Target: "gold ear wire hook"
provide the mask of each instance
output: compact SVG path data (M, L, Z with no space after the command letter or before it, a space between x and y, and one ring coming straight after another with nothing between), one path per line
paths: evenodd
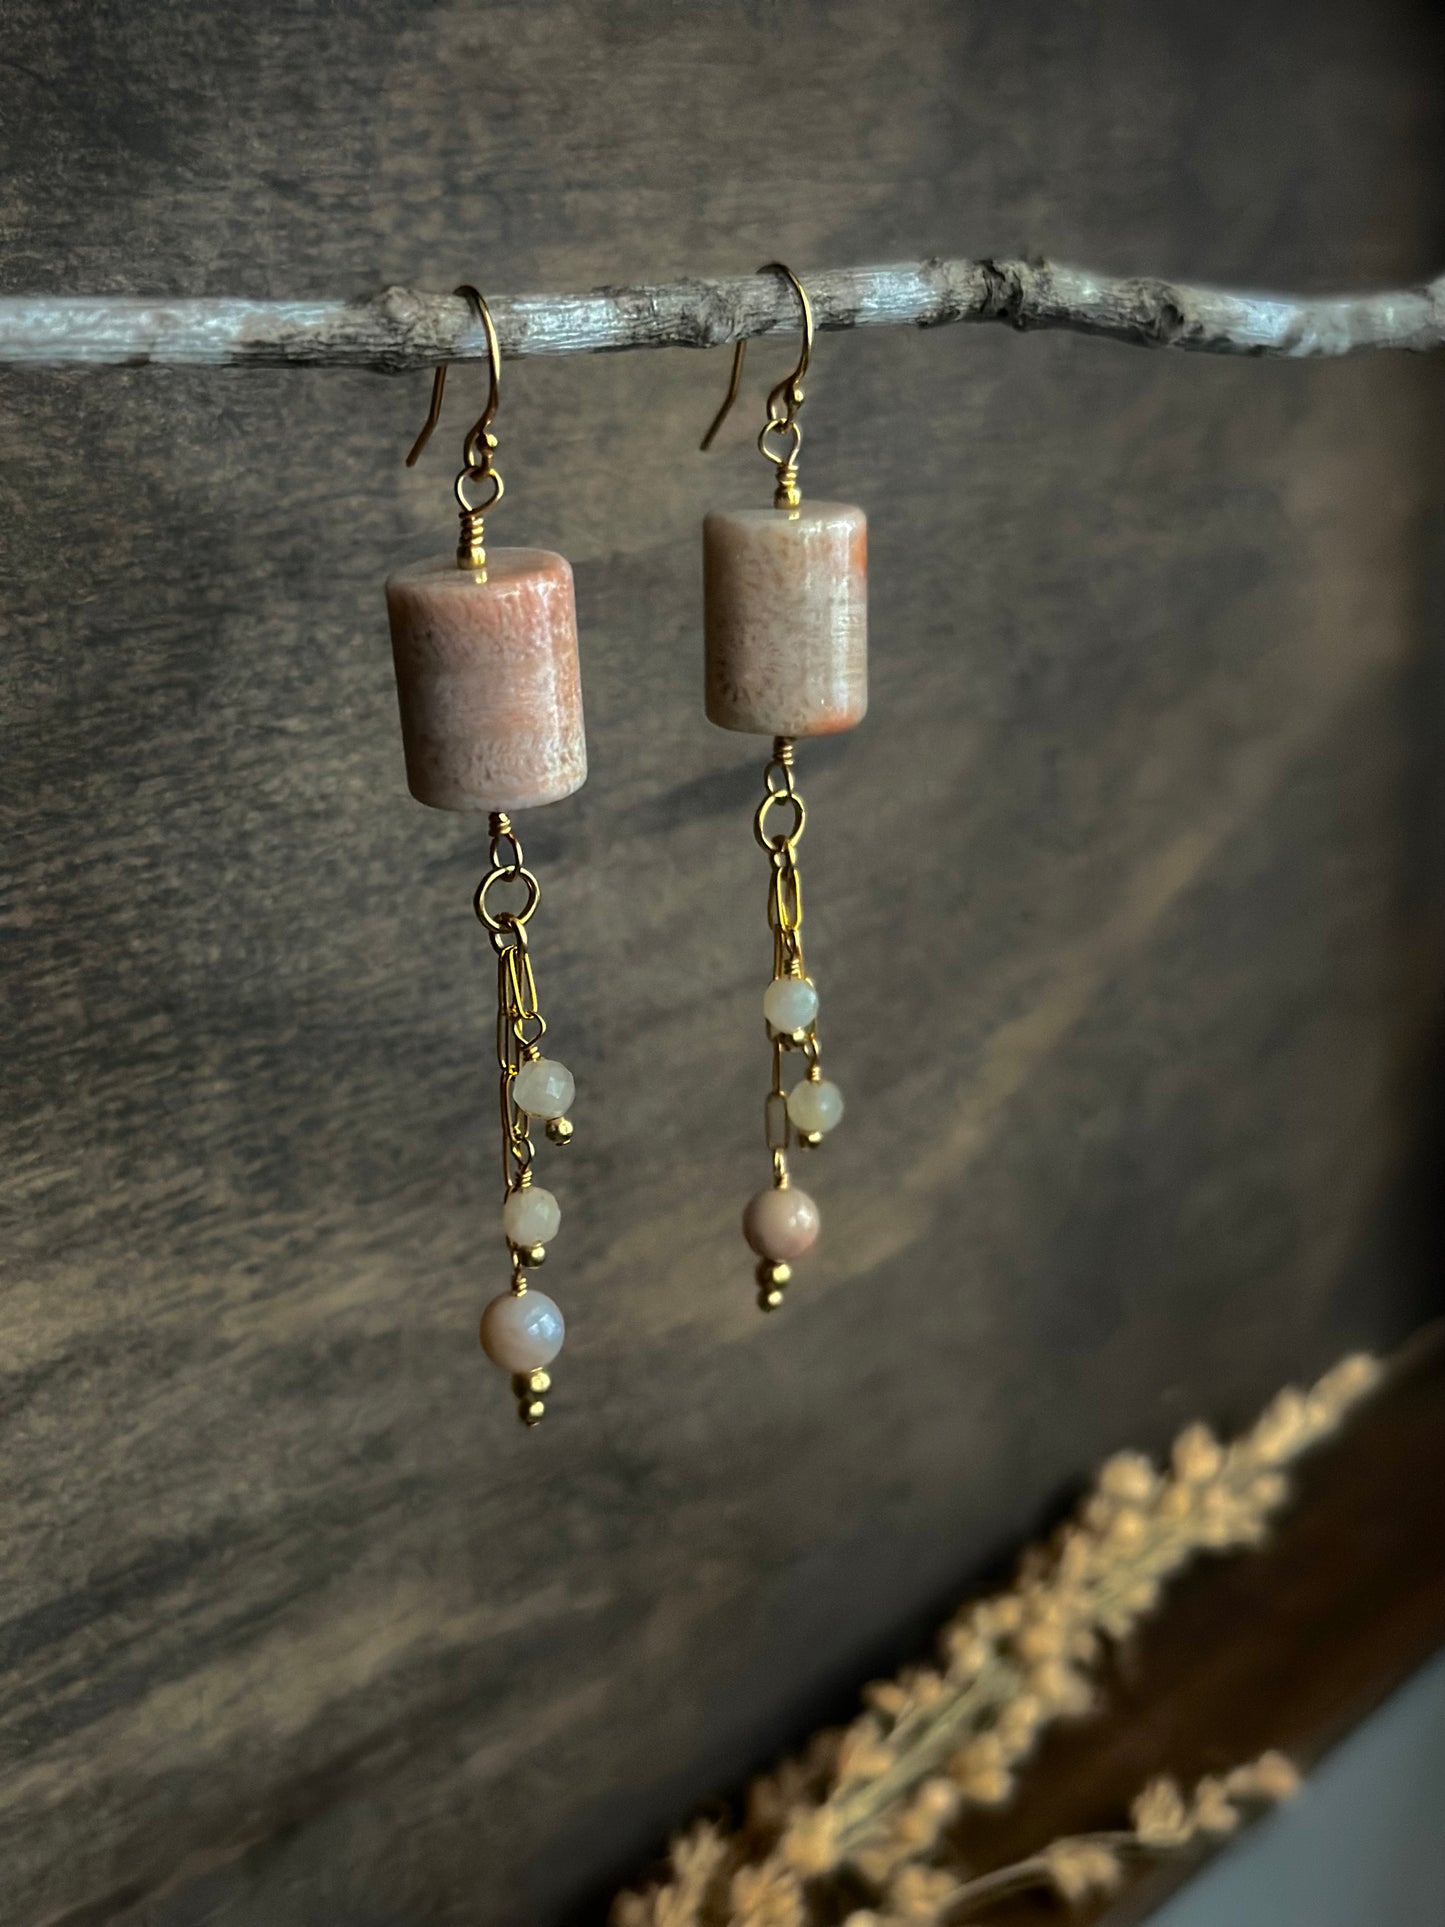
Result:
M759 272L776 272L784 276L798 297L803 325L803 344L798 366L771 391L769 398L770 417L786 400L789 414L795 413L803 399L801 383L809 368L815 333L814 318L810 300L801 282L783 262L769 262ZM722 405L700 444L701 451L708 449L735 402L738 395L747 342L745 337L736 344L729 387Z
M466 435L462 468L456 479L455 490L460 509L461 528L457 556L458 566L478 570L485 578L484 512L496 505L504 493L504 481L493 465L493 455L498 443L490 428L499 404L500 356L499 343L487 304L477 289L464 283L453 291L467 299L484 330L488 350L489 392L485 409ZM427 418L406 458L406 466L414 466L438 423L449 364L442 362L435 371ZM490 484L491 493L475 503L469 500L466 491L468 484Z
M468 300L483 328L487 344L489 371L489 394L485 410L468 434L465 446L465 458L470 466L474 460L473 447L479 436L484 436L496 414L499 400L500 356L498 339L487 304L477 289L463 283L452 292ZM442 362L435 371L428 415L404 463L407 467L413 466L424 449L438 423L449 364Z
M774 500L775 507L797 507L801 499L797 487L797 459L802 437L796 416L805 398L802 383L810 365L815 329L812 305L800 280L783 262L766 263L758 272L778 272L787 280L798 298L803 326L803 342L798 365L770 391L767 402L767 420L758 438L759 451L779 470ZM736 344L728 391L721 406L699 447L706 452L733 406L739 391L747 343L745 337ZM786 452L776 452L768 446L768 435L778 430L786 431L790 442Z

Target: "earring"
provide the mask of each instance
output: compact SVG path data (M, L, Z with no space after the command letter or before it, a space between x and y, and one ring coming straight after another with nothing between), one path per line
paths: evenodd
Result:
M497 338L486 303L474 288L461 287L486 335L491 380L486 410L468 433L455 491L460 508L460 538L455 555L430 559L391 574L386 589L409 790L431 808L489 814L490 866L474 896L474 911L487 932L499 966L497 1027L504 1190L500 1223L511 1260L511 1288L485 1306L480 1341L489 1359L510 1373L524 1424L540 1422L551 1381L547 1370L564 1342L564 1317L552 1298L529 1283L561 1221L554 1193L534 1183L532 1124L540 1119L553 1145L570 1142L574 1078L562 1063L541 1054L547 1026L540 1011L527 931L542 894L537 878L525 864L511 812L567 797L581 786L587 774L573 578L563 556L538 550L484 548L484 515L501 501L504 484L494 465L500 362ZM437 425L446 378L445 363L435 373L429 414L406 461L413 465Z
M794 740L853 728L866 713L866 518L860 508L829 502L802 507L797 474L802 432L798 421L815 333L811 304L798 278L781 262L766 268L785 277L799 300L804 341L797 367L770 392L757 446L777 472L772 509L713 510L703 520L707 717L723 728L774 737L753 832L769 860L768 919L773 935L773 976L763 998L763 1014L772 1052L772 1081L765 1103L765 1141L772 1158L772 1184L752 1197L743 1214L744 1237L757 1255L758 1305L767 1312L779 1308L795 1261L816 1243L821 1221L813 1198L790 1182L789 1148L817 1146L843 1115L842 1093L823 1076L818 1031L819 994L805 967L802 942L803 902L797 855L807 816L794 774ZM701 446L707 450L738 395L746 343L737 343L728 393ZM795 1051L807 1068L789 1089L785 1065Z

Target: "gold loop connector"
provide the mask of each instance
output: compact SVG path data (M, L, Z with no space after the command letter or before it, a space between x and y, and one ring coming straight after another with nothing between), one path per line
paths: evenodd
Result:
M499 870L488 873L474 895L474 907L476 915L489 931L515 930L520 938L524 927L533 915L540 900L540 885L535 874L523 867L515 871ZM521 909L494 913L489 909L487 901L492 889L503 882L522 881L526 890L526 899Z
M485 300L475 287L462 283L454 292L468 300L483 328L488 350L489 390L485 409L465 437L462 467L454 486L461 516L457 556L457 566L477 571L486 579L483 515L501 500L505 483L492 464L498 443L490 428L499 404L500 354L498 338ZM406 458L406 466L413 467L438 424L448 365L442 362L435 371L427 419ZM491 488L480 501L469 500L468 485Z
M755 838L762 849L772 855L785 851L792 851L803 833L806 822L806 808L801 796L796 790L768 788L755 814L754 823ZM785 805L792 806L793 818L791 829L768 833L767 822L770 811Z

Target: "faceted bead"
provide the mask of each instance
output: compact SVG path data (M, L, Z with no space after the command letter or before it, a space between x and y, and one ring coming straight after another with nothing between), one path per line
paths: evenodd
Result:
M575 1081L569 1070L557 1060L541 1058L522 1064L514 1081L514 1097L518 1108L529 1115L547 1120L563 1116L571 1106L575 1095Z
M813 1246L819 1234L820 1216L816 1205L810 1196L795 1187L787 1186L760 1191L748 1202L743 1215L743 1229L747 1243L762 1257L775 1260L792 1260L801 1256Z
M805 1078L796 1085L788 1095L786 1109L790 1121L799 1132L814 1134L826 1134L841 1120L844 1109L843 1097L837 1085L827 1080L814 1081Z
M552 1297L533 1288L521 1293L506 1292L487 1305L481 1318L481 1346L492 1362L511 1374L527 1373L549 1364L561 1349L565 1331L563 1315Z
M785 978L772 981L764 995L763 1006L765 1020L773 1031L784 1034L806 1029L816 1018L819 1006L818 994L814 986L806 979Z
M560 1207L553 1193L542 1187L531 1185L510 1194L504 1203L502 1217L504 1233L512 1244L524 1248L547 1244L555 1236L560 1224Z

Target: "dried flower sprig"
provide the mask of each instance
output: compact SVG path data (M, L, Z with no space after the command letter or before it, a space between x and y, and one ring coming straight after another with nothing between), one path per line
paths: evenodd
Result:
M847 1869L905 1919L935 1918L944 1890L958 1898L958 1876L932 1864L942 1835L962 1809L997 1806L1013 1793L1019 1770L1049 1723L1086 1712L1094 1702L1096 1671L1107 1649L1158 1607L1166 1583L1200 1555L1257 1545L1289 1492L1282 1470L1329 1433L1381 1377L1377 1361L1358 1355L1340 1363L1309 1392L1283 1391L1246 1435L1224 1447L1203 1424L1191 1426L1176 1439L1167 1472L1132 1452L1110 1459L1074 1520L1024 1555L1011 1590L965 1607L943 1632L938 1662L866 1689L867 1710L846 1729L819 1734L804 1756L753 1783L743 1827L734 1834L703 1822L673 1845L669 1880L642 1893L623 1894L614 1905L613 1927L809 1927L821 1879ZM1104 1845L1092 1839L1054 1867L1102 1870Z
M1300 1778L1291 1762L1282 1754L1271 1752L1223 1776L1207 1776L1187 1798L1172 1779L1160 1778L1150 1783L1133 1803L1130 1828L1060 1838L1037 1854L961 1883L941 1868L907 1867L892 1882L885 1911L866 1909L849 1914L844 1927L916 1927L921 1921L960 1927L998 1899L1034 1887L1049 1887L1070 1905L1109 1896L1123 1884L1130 1859L1177 1851L1200 1841L1218 1841L1237 1831L1251 1809L1277 1804L1297 1792Z

